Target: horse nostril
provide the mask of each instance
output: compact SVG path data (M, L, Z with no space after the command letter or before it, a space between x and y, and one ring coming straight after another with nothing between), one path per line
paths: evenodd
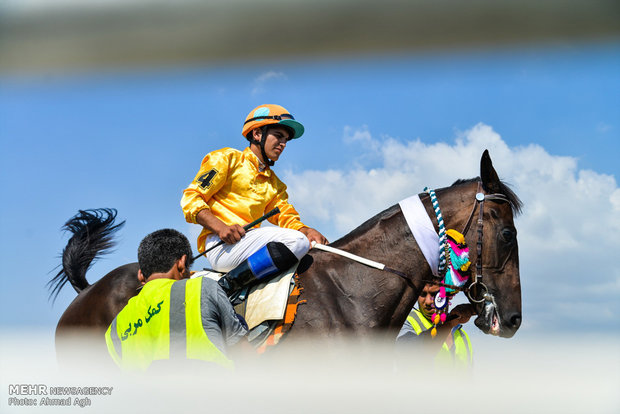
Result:
M511 316L510 321L511 324L515 329L519 327L521 323L522 318L520 313L516 313Z

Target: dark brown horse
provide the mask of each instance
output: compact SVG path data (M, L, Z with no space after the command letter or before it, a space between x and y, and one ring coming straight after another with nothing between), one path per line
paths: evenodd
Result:
M295 322L289 334L291 338L306 333L331 337L343 334L366 335L376 331L396 335L426 282L433 279L431 271L406 222L398 204L380 213L331 245L369 259L384 263L401 275L375 269L328 252L311 250L300 265L299 281L303 289L301 297L306 302L299 307ZM481 247L480 276L470 293L470 299L477 312L476 326L484 332L505 337L512 337L521 324L521 298L517 238L512 216L521 210L521 201L497 176L487 151L481 157L480 178L458 181L449 187L436 190L446 227L461 230L468 227L465 237L469 246ZM74 233L63 253L63 268L51 282L56 293L68 280L79 294L60 318L57 329L57 337L68 330L88 328L102 334L115 316L137 292L137 263L120 266L92 285L86 281L85 274L92 260L112 243L111 238L120 225L113 226L115 212L109 209L82 212L64 226ZM424 194L420 196L429 216L435 221L435 215L428 196ZM475 200L480 187L488 196L485 204ZM470 248L471 263L476 263L478 256L475 248ZM470 227L473 216L481 223Z

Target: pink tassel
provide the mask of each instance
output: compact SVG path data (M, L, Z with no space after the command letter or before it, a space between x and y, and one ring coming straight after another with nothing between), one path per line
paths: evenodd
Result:
M445 287L441 286L439 292L440 297L446 297L446 291Z

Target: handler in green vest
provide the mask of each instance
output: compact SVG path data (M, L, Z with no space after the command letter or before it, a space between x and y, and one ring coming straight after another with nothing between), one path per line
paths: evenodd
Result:
M439 290L439 285L426 284L418 300L418 309L413 308L397 337L397 347L401 355L408 350L413 343L420 343L428 347L427 349L435 355L436 366L443 368L449 367L464 368L470 368L473 360L472 347L468 336L462 327L474 314L474 308L468 304L457 305L448 315L446 322L437 326L437 333L434 337L430 334L433 327L431 318L435 310L434 299Z
M137 296L133 297L112 322L105 335L108 351L116 363L123 369L136 370L145 370L156 360L173 360L187 366L187 359L203 361L232 368L232 361L226 356L227 348L240 340L247 332L247 325L235 312L224 291L214 280L202 277L189 279L189 270L192 263L192 253L190 243L184 235L173 229L162 229L147 235L140 244L138 251L139 272L138 277L143 286Z

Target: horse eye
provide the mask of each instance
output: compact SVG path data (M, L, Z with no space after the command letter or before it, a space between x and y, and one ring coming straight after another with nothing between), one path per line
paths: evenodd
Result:
M512 229L506 228L501 231L501 236L503 240L507 242L511 242L513 241L515 236L515 232Z

